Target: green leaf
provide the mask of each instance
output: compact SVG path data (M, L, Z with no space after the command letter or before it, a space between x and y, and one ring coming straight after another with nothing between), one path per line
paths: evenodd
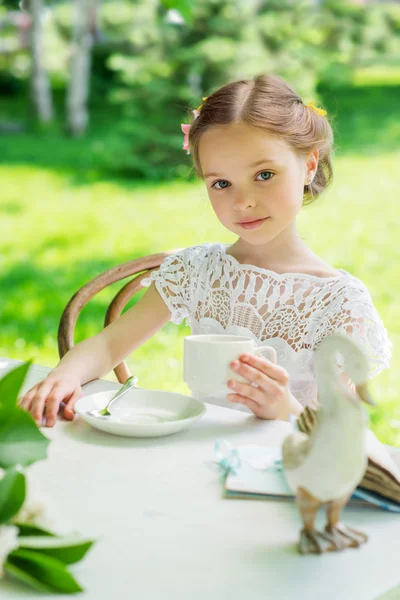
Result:
M9 575L27 584L35 589L40 592L49 593L53 593L53 588L40 582L36 578L31 576L20 568L11 563L6 561L3 566L4 572Z
M55 534L36 525L31 524L27 523L14 522L13 524L19 529L19 536L27 537L28 536L55 536Z
M14 515L18 513L24 502L26 491L26 483L24 474L14 469L7 470L4 476L0 481L0 524L5 523Z
M4 419L6 415L15 409L19 393L31 364L30 361L19 366L6 374L0 381L0 422Z
M191 22L192 18L193 0L161 0L162 5L167 9L174 9L180 12L182 16L186 21Z
M37 585L44 585L51 589L51 591L61 593L75 593L83 590L66 568L62 562L54 558L33 550L17 549L8 555L7 562L21 571L30 578L35 581Z
M34 550L55 558L66 564L72 564L80 561L86 554L93 544L93 541L81 539L76 536L60 537L51 537L47 535L45 536L31 536L19 538L19 548L28 549L34 549Z
M43 459L47 457L47 447L50 442L39 430L30 413L20 408L15 408L7 417L5 421L0 423L0 467L7 469L18 464L26 466Z

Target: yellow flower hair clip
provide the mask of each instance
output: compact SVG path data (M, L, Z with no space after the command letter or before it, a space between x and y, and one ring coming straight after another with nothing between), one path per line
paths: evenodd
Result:
M318 115L323 116L327 115L327 111L321 108L315 106L314 100L305 105L315 111Z
M196 110L199 113L200 112L202 107L203 107L204 102L206 101L208 97L205 97L201 99L203 100L202 104L199 105Z

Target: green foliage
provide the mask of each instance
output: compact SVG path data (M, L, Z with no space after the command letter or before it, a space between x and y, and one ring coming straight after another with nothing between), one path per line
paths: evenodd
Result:
M53 130L38 144L38 137L29 133L18 137L4 136L0 171L2 234L0 241L0 254L3 260L0 281L2 335L0 345L0 355L24 360L34 355L37 363L54 366L58 363L56 332L63 308L76 290L105 269L138 257L170 249L211 241L231 242L235 238L221 226L213 214L203 184L199 182L139 183L127 178L111 178L99 169L93 159L92 148L101 142L104 132L113 128L118 116L106 106L93 115L93 131L86 140L64 139L62 131ZM318 91L322 104L332 117L338 149L334 161L335 183L325 196L299 215L299 233L313 251L333 266L344 268L364 281L387 328L394 345L391 368L372 382L372 392L379 406L371 412L372 429L384 443L400 445L400 406L398 402L400 363L399 355L400 321L398 274L400 247L398 243L398 206L392 199L398 196L398 150L400 142L398 86L342 88L334 93L330 88L320 86ZM183 338L190 330L183 324L178 327L170 323L133 353L127 362L144 387L189 393L182 380ZM94 298L83 311L78 321L76 342L101 330L107 306L121 286L115 284ZM182 151L181 162L186 160Z
M26 537L31 536L50 536L55 537L55 534L36 525L29 523L22 523L13 521L13 524L18 528L19 532L19 536L26 538Z
M35 576L30 575L29 572L30 562L18 560L18 556L6 561L3 566L4 572L13 579L17 580L42 593L49 594L54 591L52 587L44 583Z
M49 440L39 431L35 422L31 415L17 406L17 397L31 363L26 363L7 373L0 382L0 467L6 469L19 465L26 466L46 457Z
M318 84L328 85L333 92L351 84L358 70L374 66L395 69L400 59L400 7L392 3L360 5L343 1L330 0L316 4L308 0L250 0L244 3L237 0L114 0L100 3L92 55L91 100L90 110L92 118L97 106L111 105L114 117L112 126L101 130L101 138L89 153L96 165L113 174L151 180L170 179L176 176L190 177L192 173L190 159L182 156L182 139L180 123L191 117L191 109L197 107L202 97L230 80L271 72L286 78L306 101L318 100ZM73 5L65 1L51 4L52 18L45 22L46 52L45 62L55 89L64 89L68 80L68 56L73 27ZM4 84L10 94L20 92L28 99L26 80L29 73L29 57L26 49L0 55L0 85ZM11 44L18 44L15 26L7 29ZM64 107L57 110L61 130Z
M26 486L25 477L22 473L15 469L8 469L2 479L0 479L0 524L7 523L20 509L24 503L26 491Z
M20 408L15 408L0 424L0 466L6 469L18 465L27 466L39 460L45 459L47 455L47 448L49 444L49 440L39 431L31 414Z
M43 592L64 593L75 593L83 590L60 560L36 551L24 549L17 549L8 555L8 559L4 566L5 572L30 585L39 591Z
M0 525L5 526L10 525L23 507L26 497L26 482L22 467L45 458L49 441L38 429L31 415L17 406L17 400L30 363L26 363L9 372L0 381L0 467L6 469L0 478ZM19 547L8 554L4 567L4 572L41 592L75 593L83 590L65 566L81 561L94 542L74 537L59 537L32 523L21 523L17 521Z
M180 12L183 18L188 22L190 22L192 18L192 12L194 0L161 0L161 4L167 9L174 9Z
M60 538L48 534L43 536L37 535L29 535L26 537L19 537L19 548L33 550L54 558L65 564L73 564L79 562L86 554L93 544L93 541L88 541L80 539L75 536Z
M104 150L99 149L99 156L105 168L119 174L158 180L177 175L190 175L190 158L184 172L180 166L179 154L181 143L179 124L185 121L184 115L199 104L201 98L228 81L267 72L277 73L289 81L304 99L318 99L317 83L325 82L332 89L337 89L352 82L354 70L380 56L385 58L389 53L400 56L400 44L393 15L398 14L390 7L374 7L348 6L344 3L325 3L318 10L305 1L255 2L239 3L235 0L202 0L193 4L190 22L178 24L159 19L154 19L153 28L158 31L157 41L150 40L137 51L110 54L107 65L116 75L108 98L119 110L120 117L104 141Z
M271 11L272 24L268 19L268 11L263 3L251 3L239 4L230 0L203 0L194 4L190 23L176 24L159 18L152 25L158 31L157 41L149 41L141 50L110 55L107 65L117 76L109 95L110 102L117 107L121 116L105 139L104 150L100 150L99 155L107 169L120 174L159 180L179 175L190 175L190 160L185 171L181 171L182 139L180 123L185 121L185 114L191 116L190 107L197 107L202 97L231 79L253 76L260 72L274 71L290 78L299 87L299 91L310 95L315 88L315 76L311 74L314 68L309 68L310 76L298 75L304 71L303 59L316 64L317 58L308 52L302 53L302 44L299 38L298 20L307 18L303 2L298 3L299 9L290 4L286 10Z
M8 372L0 381L0 424L9 415L14 411L16 407L17 397L30 366L30 362L28 362Z

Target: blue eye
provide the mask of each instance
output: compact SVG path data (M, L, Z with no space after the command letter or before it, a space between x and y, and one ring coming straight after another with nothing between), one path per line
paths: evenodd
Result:
M210 187L214 187L214 188L219 190L226 189L231 186L230 182L226 180L218 180ZM270 171L261 171L257 176L257 180L260 181L267 181L272 178L272 176L275 174ZM261 179L258 178L261 177Z
M230 186L230 183L228 181L224 180L219 180L213 184L212 187L214 187L217 189L225 189ZM217 187L217 184L221 185L219 186L221 187Z
M262 176L262 178L261 180L265 181L271 179L273 175L273 173L269 171L263 171L257 175L257 177ZM264 175L269 175L265 177L264 176Z

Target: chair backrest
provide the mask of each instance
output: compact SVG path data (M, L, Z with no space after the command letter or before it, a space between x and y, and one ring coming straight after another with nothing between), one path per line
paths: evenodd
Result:
M74 345L74 333L77 320L82 309L95 295L108 286L127 277L135 275L133 279L126 283L111 302L105 316L104 327L118 318L129 300L141 287L141 280L148 276L151 271L159 267L166 257L177 252L177 249L148 256L127 262L107 270L87 283L74 294L68 303L61 317L58 332L58 350L61 359ZM131 374L127 365L124 361L115 367L114 371L119 382L123 384Z

